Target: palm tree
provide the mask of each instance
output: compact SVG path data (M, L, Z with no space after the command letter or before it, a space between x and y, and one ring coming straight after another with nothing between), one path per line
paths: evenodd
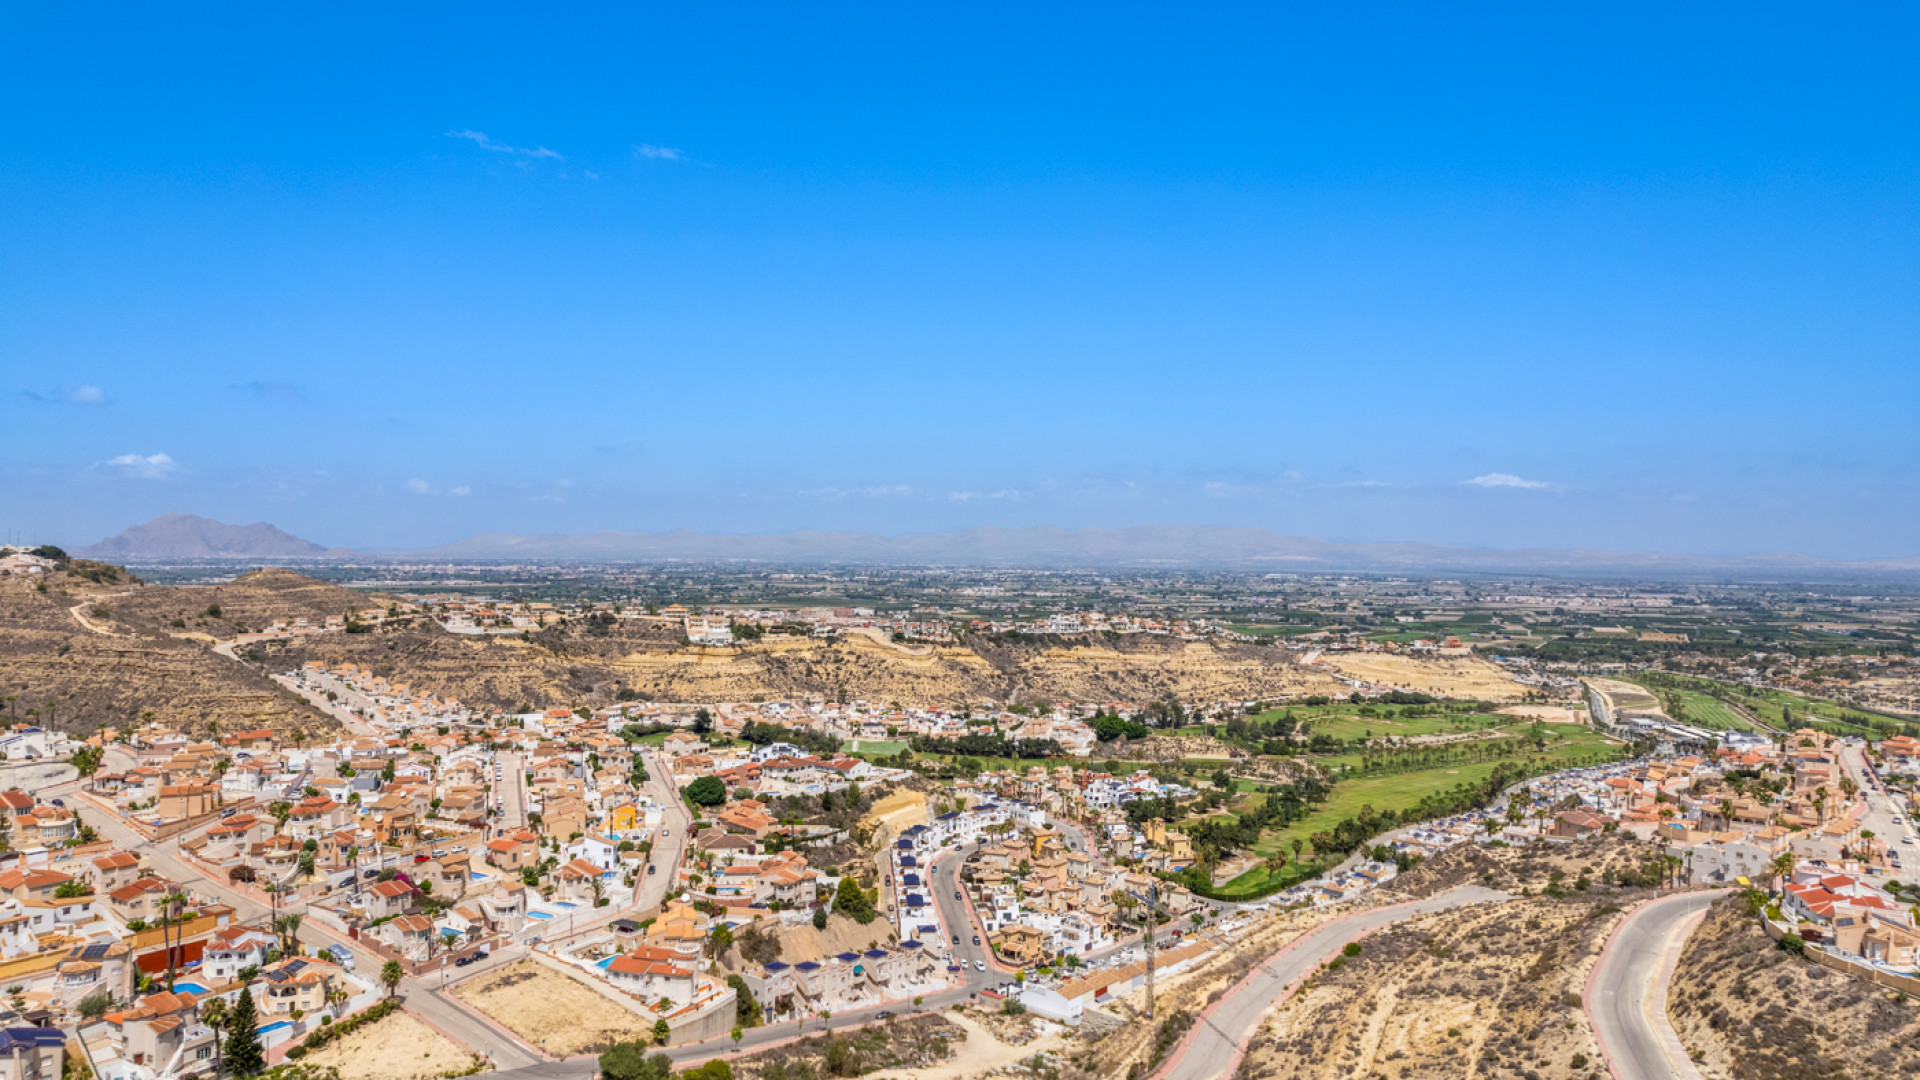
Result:
M274 928L282 937L282 954L290 957L295 955L297 946L297 931L303 919L300 913L290 912L280 916L274 920Z
M1795 861L1793 853L1789 851L1783 851L1768 864L1768 868L1773 876L1776 892L1778 885L1779 879L1789 875L1793 872Z
M187 897L176 888L161 899L163 944L167 952L167 980L169 993L173 990L177 957L174 942L181 938L184 928L177 916L187 903Z
M404 977L404 970L398 960L389 960L383 966L380 973L380 981L385 985L389 999L393 996L397 987Z
M224 999L214 998L201 1005L199 1011L201 1021L215 1033L214 1048L216 1061L215 1070L215 1080L221 1080L224 1065L222 1051L222 1033L228 1019L228 1008Z

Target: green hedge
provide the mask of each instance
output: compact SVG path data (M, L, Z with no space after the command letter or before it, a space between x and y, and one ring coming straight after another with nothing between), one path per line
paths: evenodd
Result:
M344 1037L363 1026L384 1018L400 1008L400 1003L397 999L389 997L366 1010L317 1029L307 1035L302 1044L305 1049L314 1050L337 1038Z

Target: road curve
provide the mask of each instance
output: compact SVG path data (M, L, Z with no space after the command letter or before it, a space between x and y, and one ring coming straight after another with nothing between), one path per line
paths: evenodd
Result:
M1586 1009L1592 1029L1613 1074L1619 1080L1667 1080L1674 1077L1698 1077L1663 1011L1654 1007L1656 986L1667 973L1665 963L1684 943L1679 936L1692 917L1704 911L1721 892L1681 893L1647 903L1629 914L1613 932L1587 984Z
M1208 1080L1229 1074L1258 1022L1289 988L1361 934L1413 917L1477 903L1508 900L1507 894L1477 886L1463 886L1425 900L1363 910L1323 924L1297 938L1196 1021L1194 1036L1161 1074L1162 1080Z

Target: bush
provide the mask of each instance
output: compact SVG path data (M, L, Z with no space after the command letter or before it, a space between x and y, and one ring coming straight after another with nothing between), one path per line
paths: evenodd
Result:
M1023 1003L1016 998L1010 998L1004 1002L1001 1010L1003 1014L1014 1016L1024 1015L1027 1011Z
M690 803L702 806L714 806L724 803L727 798L727 791L723 782L717 777L707 776L695 780L683 790L683 794Z
M1344 956L1348 958L1354 958L1360 956L1363 950L1361 945L1357 942L1350 942L1344 946L1342 951Z
M1780 949L1796 956L1805 956L1805 940L1796 934L1787 933L1777 943Z
M400 1008L399 999L387 998L369 1008L330 1024L325 1024L308 1034L301 1045L307 1050L317 1049L366 1025L384 1018Z

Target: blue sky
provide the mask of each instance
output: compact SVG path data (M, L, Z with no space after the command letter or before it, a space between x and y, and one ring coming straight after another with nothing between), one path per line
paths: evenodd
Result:
M1324 9L885 5L543 10L477 6L102 8L10 4L0 27L0 527L39 539L83 544L166 510L273 523L326 544L412 547L488 531L857 529L891 533L996 525L1244 524L1327 538L1724 553L1790 550L1847 558L1919 555L1920 86L1914 9L1799 10L1748 5Z

